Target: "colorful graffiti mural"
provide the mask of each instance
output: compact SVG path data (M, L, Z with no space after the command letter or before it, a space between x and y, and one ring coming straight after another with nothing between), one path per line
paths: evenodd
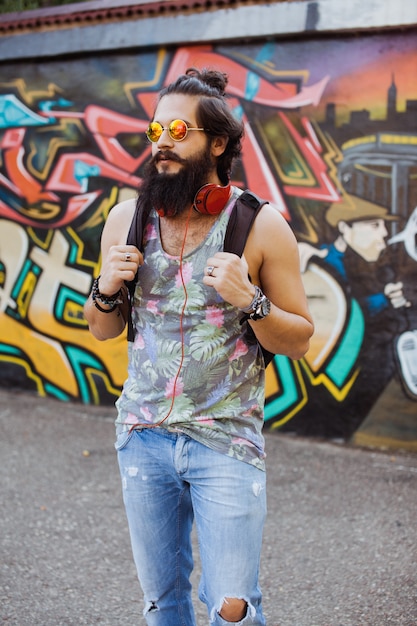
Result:
M414 74L417 58L416 35L404 33L401 38L390 35L320 42L279 42L241 46L205 46L69 60L21 66L15 63L3 67L0 89L0 366L2 384L36 391L39 395L96 404L114 402L126 375L125 337L102 344L89 334L81 309L99 269L99 242L104 221L115 202L135 194L150 149L143 135L153 111L156 94L163 85L191 65L219 67L229 75L230 106L245 123L244 154L232 181L270 199L288 220L299 242L301 266L316 330L309 352L298 363L277 355L267 371L266 425L307 435L348 438L355 432L394 376L401 381L403 393L412 404L417 400L417 247L417 85Z

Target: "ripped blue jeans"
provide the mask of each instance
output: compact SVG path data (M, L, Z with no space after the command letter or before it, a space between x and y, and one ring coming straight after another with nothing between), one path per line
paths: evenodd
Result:
M207 605L210 626L222 626L231 623L219 616L226 598L236 598L246 601L246 615L233 625L265 626L258 577L263 528L266 510L265 472L245 463L214 451L183 434L170 432L162 428L119 434L116 445L121 475L124 501L129 528L134 560L145 599L144 615L148 626L195 626L196 622L191 597L190 575L193 568L193 562L190 535L194 519L196 524L202 570L199 592L200 599Z

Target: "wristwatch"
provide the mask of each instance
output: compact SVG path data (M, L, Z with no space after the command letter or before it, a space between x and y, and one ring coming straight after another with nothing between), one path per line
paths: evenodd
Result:
M265 318L270 312L271 308L271 302L257 285L255 285L255 294L252 301L248 307L241 310L247 314L247 318L254 321Z

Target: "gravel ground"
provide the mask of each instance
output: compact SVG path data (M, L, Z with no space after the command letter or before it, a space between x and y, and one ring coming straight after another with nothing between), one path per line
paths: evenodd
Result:
M19 626L143 626L141 594L132 561L113 442L114 409L67 404L0 389L0 539L0 623ZM417 626L417 455L366 450L266 432L268 463L268 490L269 512L265 535L261 581L264 593L264 608L269 626ZM196 599L197 626L209 626L204 606ZM199 570L198 555L193 580L197 586Z

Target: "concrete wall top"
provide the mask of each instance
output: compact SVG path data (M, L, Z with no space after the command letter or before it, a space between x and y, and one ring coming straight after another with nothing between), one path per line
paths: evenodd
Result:
M140 3L129 0L102 0L102 2L89 2L58 7L52 9L2 15L0 19L0 62L102 52L106 51L148 47L251 39L256 38L330 34L334 32L356 33L360 31L412 28L417 25L417 3L409 0L298 0L271 2L254 2L235 1L209 2L168 0L157 2L146 0Z

